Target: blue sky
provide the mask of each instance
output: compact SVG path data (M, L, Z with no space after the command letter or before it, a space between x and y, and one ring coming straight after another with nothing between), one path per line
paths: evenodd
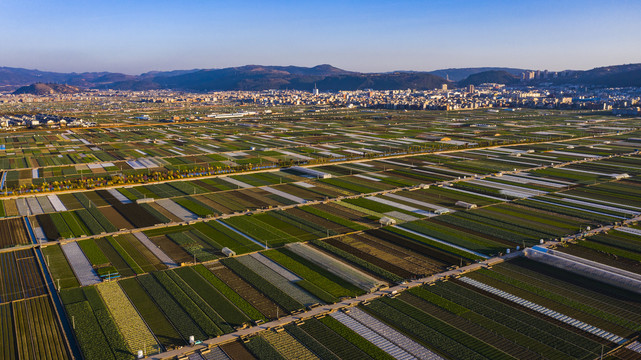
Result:
M131 1L55 0L43 1L21 0L0 0L0 66L21 67L55 71L114 71L135 74L152 70L215 68L249 64L310 66L326 63L349 70L372 72L399 70L431 70L453 67L502 66L550 70L583 69L606 65L641 62L641 20L641 1L493 1L489 0L359 1L293 1L137 0Z

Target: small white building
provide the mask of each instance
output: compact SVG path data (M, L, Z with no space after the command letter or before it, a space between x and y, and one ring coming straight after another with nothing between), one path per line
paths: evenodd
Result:
M396 224L396 220L393 219L388 217L382 217L379 221L382 226L387 226Z
M232 250L227 247L223 247L221 251L224 255L228 257L235 256L236 256L236 253Z
M475 204L462 201L458 201L454 204L457 206L463 207L467 209L472 209L477 208L477 205Z
M618 180L630 178L630 175L626 173L623 173L619 174L615 174L611 176L616 180Z

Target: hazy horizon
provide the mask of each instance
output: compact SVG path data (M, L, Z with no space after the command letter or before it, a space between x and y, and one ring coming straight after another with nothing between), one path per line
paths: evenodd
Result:
M141 75L145 73L156 72L185 71L196 70L211 70L246 66L285 67L291 66L311 68L321 65L330 65L348 71L359 72L358 70L348 69L328 64L299 65L295 64L244 64L232 65L224 67L199 67L187 69L186 68L164 69L155 69L143 71L137 73L116 71L102 70L74 71L76 70L65 71L39 68L29 68L18 66L7 66L0 63L0 68L18 68L38 71L60 73L98 73L102 72L113 73L118 73L126 75L137 76ZM529 70L539 70L558 71L558 72L566 70L573 71L590 70L594 68L622 65L635 64L633 63L622 63L620 64L604 64L586 68L551 69L543 68L524 68L513 66L495 66L489 65L471 66L467 66L440 68L422 70L410 69L400 69L380 71L362 71L362 73L380 73L403 72L430 72L447 70L483 68L505 68Z
M497 1L473 3L466 1L404 1L392 4L380 1L330 1L320 4L283 1L265 3L257 1L219 2L187 1L181 2L141 0L133 3L122 1L99 3L54 0L40 1L0 2L1 43L0 66L24 68L58 72L117 72L134 75L151 71L222 68L249 64L310 67L321 64L330 64L342 69L361 72L428 71L450 68L483 67L505 67L556 71L590 69L595 67L641 62L635 45L641 25L635 18L641 11L641 3L632 1Z

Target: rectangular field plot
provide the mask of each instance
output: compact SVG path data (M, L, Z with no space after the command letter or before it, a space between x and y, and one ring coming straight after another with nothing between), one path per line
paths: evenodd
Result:
M14 246L19 245L26 245L31 243L23 218L12 218L10 219L4 219L0 220L0 248L5 248Z
M43 295L47 293L46 287L40 269L39 263L33 250L29 249L0 253L0 302L6 302Z
M57 319L51 302L48 296L40 296L34 298L3 305L0 311L2 312L3 332L12 330L15 334L15 338L2 343L3 352L6 359L48 359L52 360L63 359L72 359L61 327Z
M273 218L266 214L260 214L251 216L244 216L230 217L221 221L232 227L239 232L259 243L266 243L272 247L281 246L286 243L300 241L298 237L308 237L310 234L301 229L295 228L288 224L285 229L280 229L278 224L282 224L282 222L275 218Z
M566 248L560 248L559 251L603 264L637 274L641 274L641 235L627 232L630 228L619 228L619 230L588 237L574 245Z
M602 345L606 351L616 346L618 339L630 336L641 328L638 297L625 291L578 276L524 258L520 258L509 262L494 266L493 270L482 270L471 273L469 277L484 287L460 280L438 283L434 286L426 286L405 291L396 299L384 298L373 302L363 309L423 343L437 352L456 358L472 356L473 352L491 358L538 358L542 356L550 358L566 357L588 359L600 355ZM502 298L503 294L510 294L509 302Z
M278 314L286 312L263 293L252 286L228 268L220 264L217 264L209 269L216 277L212 278L197 267L195 269L204 277L208 279L213 284L231 300L235 298L234 302L237 306L245 302L262 314L265 318L272 319L276 318ZM249 314L252 310L244 310ZM254 313L256 317L261 318L260 316Z
M83 253L77 242L71 242L60 246L65 255L81 286L92 285L101 282L100 278L91 265L87 257Z
M503 241L498 238L491 236L486 236L475 233L472 228L465 228L458 226L450 225L438 220L438 217L425 221L421 220L402 224L398 227L402 229L407 229L425 236L430 240L442 242L464 249L471 250L473 255L482 256L496 254L506 249L503 248L515 246L513 242Z
M149 354L153 354L160 352L161 348L153 335L120 286L115 282L99 284L96 288L98 291L121 334L128 348L132 353L141 350Z
M292 252L286 249L270 250L262 253L267 257L300 277L300 278L291 280L318 297L325 302L332 303L343 297L353 297L364 293L361 289L347 282L342 278L312 263ZM255 259L260 256L256 254Z

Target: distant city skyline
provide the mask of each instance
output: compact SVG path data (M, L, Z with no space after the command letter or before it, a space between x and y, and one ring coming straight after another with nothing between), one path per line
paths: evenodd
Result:
M449 0L385 2L376 0L308 2L286 1L160 1L141 0L133 2L119 0L106 2L24 0L20 1L0 1L0 66L16 67L61 72L106 71L139 74L147 71L230 67L250 64L311 66L329 64L347 70L365 72L387 72L397 70L429 71L447 68L478 67L507 67L559 71L568 69L581 70L602 66L641 62L638 35L641 31L641 1L465 1Z

